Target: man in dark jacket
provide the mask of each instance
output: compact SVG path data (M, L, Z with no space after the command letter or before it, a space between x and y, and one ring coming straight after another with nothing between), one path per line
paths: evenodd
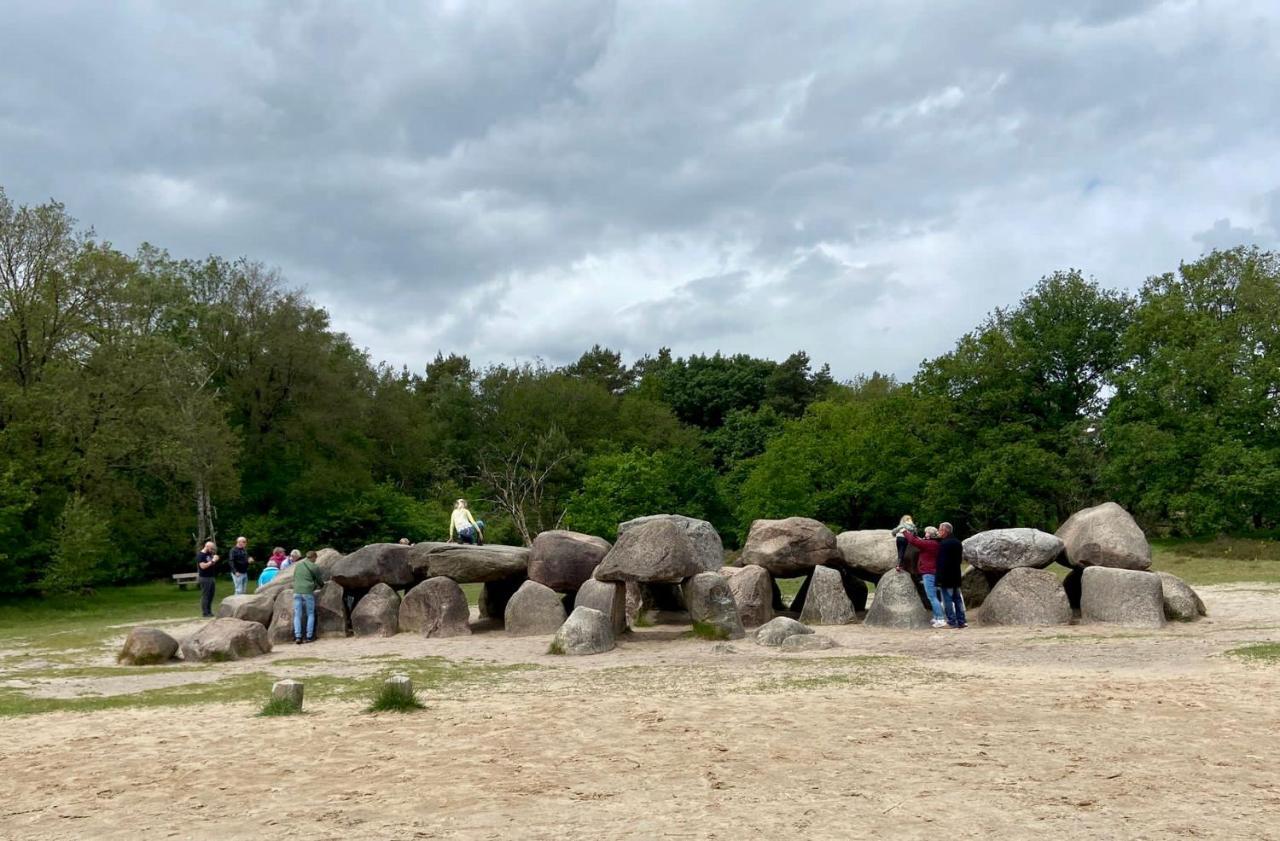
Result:
M234 589L234 594L239 595L245 594L251 558L247 555L247 539L242 536L237 538L235 545L229 553L229 562Z
M216 583L216 567L220 559L216 552L215 542L211 540L205 543L201 551L197 553L196 558L198 581L201 592L201 609L203 617L208 618L213 616L212 607Z
M939 525L939 543L936 574L936 582L941 594L947 625L953 628L963 628L967 626L961 589L961 569L963 558L963 546L961 541L954 536L952 524L944 522Z

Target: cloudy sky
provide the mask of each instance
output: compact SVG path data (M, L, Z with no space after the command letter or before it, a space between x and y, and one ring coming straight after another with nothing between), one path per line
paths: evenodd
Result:
M0 25L0 183L18 203L56 199L126 251L148 240L179 256L246 255L278 267L375 357L418 369L438 350L465 352L480 361L568 361L597 341L634 357L667 344L678 353L726 351L778 357L802 347L842 378L875 369L904 375L1055 268L1078 267L1108 285L1131 287L1212 247L1248 242L1280 247L1280 3L1270 0L1027 2L1023 0L851 2L329 2L9 2Z

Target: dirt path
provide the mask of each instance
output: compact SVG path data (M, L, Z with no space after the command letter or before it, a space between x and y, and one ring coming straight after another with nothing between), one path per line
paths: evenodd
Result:
M842 647L813 655L782 655L741 640L726 655L695 639L658 640L672 629L654 629L610 655L568 660L544 655L546 641L483 633L464 640L335 640L303 650L330 662L272 667L280 673L362 671L369 653L531 662L546 668L505 674L498 685L462 685L426 699L428 710L407 716L365 714L352 702L317 703L302 719L258 719L247 703L0 718L0 838L538 838L1031 838L1280 838L1280 668L1245 664L1221 652L1244 642L1280 639L1280 587L1227 586L1203 590L1211 619L1158 632L1076 627L1039 631L976 628L963 632L885 632L854 626L826 630ZM218 667L233 672L267 667L252 661ZM273 660L299 654L290 646Z

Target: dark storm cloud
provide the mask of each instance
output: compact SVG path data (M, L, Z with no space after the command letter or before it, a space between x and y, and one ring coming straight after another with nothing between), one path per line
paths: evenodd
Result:
M56 197L122 248L147 239L184 255L245 254L280 266L375 355L418 367L439 348L484 360L539 356L560 363L598 340L637 355L667 343L679 352L726 350L781 355L802 347L846 377L873 368L907 374L922 357L944 350L990 308L1012 302L1043 273L1076 265L1109 284L1132 286L1207 247L1274 240L1280 183L1279 115L1269 88L1280 67L1280 13L1271 3L1111 2L1036 4L1003 0L951 5L920 0L890 4L621 2L395 3L11 4L0 32L0 183L20 202Z

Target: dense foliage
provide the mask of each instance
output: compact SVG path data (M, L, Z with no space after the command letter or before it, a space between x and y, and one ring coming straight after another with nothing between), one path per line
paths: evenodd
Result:
M1013 308L998 311L905 384L876 374L839 385L801 351L778 363L744 355L675 357L665 348L628 366L617 352L595 346L564 368L529 365L476 367L465 357L440 355L416 372L377 364L330 327L327 315L261 265L245 260L178 260L148 245L127 256L80 229L60 204L16 207L0 194L0 592L73 589L186 569L197 540L246 534L259 558L269 545L350 547L376 540L443 538L451 499L467 495L495 541L526 542L543 529L565 526L613 537L619 520L665 510L711 519L734 545L754 518L807 514L841 529L885 525L907 510L931 521L945 517L966 529L1018 524L1052 528L1074 509L1109 497L1132 509L1147 527L1184 535L1274 529L1280 519L1280 267L1274 254L1245 249L1217 252L1148 281L1135 297L1107 290L1073 271L1047 276Z

